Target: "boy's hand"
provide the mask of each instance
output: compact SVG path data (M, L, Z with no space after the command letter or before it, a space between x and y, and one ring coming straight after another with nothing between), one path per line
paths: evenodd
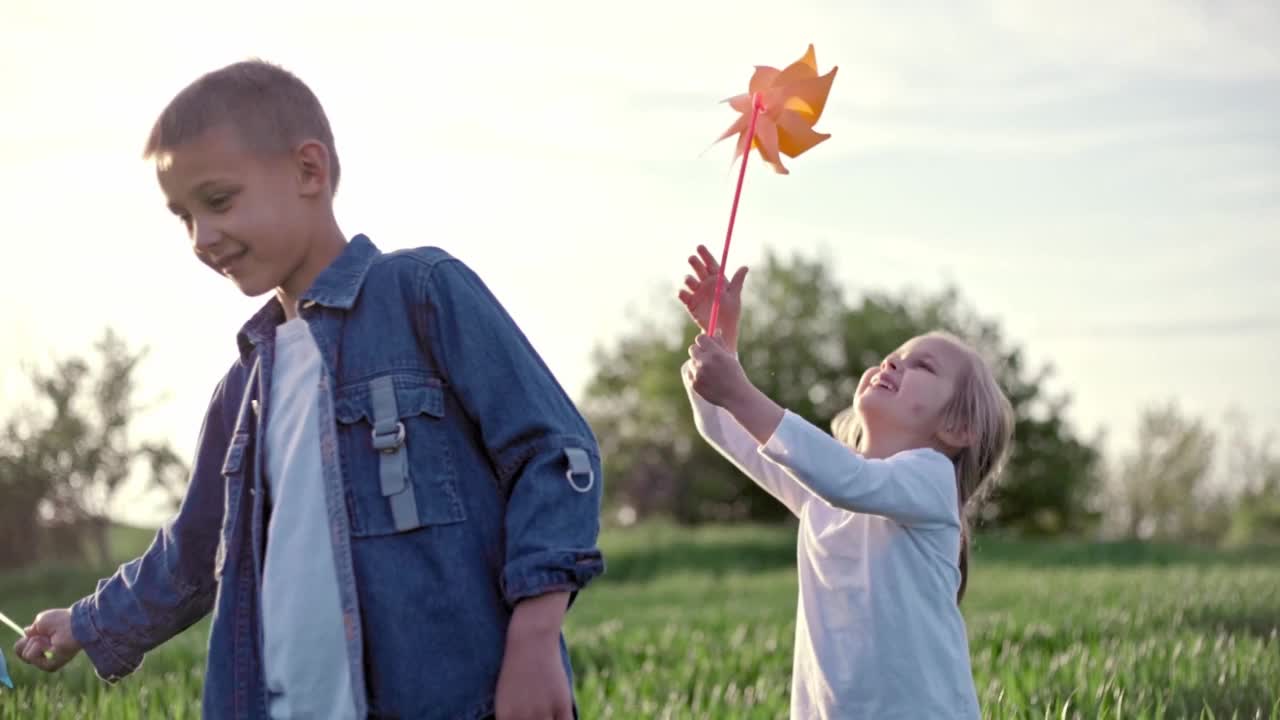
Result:
M567 677L562 664L559 641L562 622L569 593L552 593L522 601L517 605L509 627L503 662L498 681L495 703L496 720L573 720L573 705Z
M692 386L699 396L711 404L727 408L734 400L743 396L745 391L752 387L740 364L720 337L719 330L714 338L703 333L698 335L689 350L693 375Z
M706 247L699 244L696 255L689 256L688 261L695 275L685 277L685 289L678 291L678 297L697 326L705 332L708 328L715 290L720 271L718 263ZM723 331L723 340L731 352L736 352L741 311L741 292L748 270L745 266L739 268L723 289L717 323L717 332Z
M18 641L14 649L16 655L25 662L47 672L56 671L73 659L81 649L79 642L74 638L71 628L71 614L69 609L52 609L39 613L31 627L26 628L26 637ZM46 651L52 651L52 658L45 656Z

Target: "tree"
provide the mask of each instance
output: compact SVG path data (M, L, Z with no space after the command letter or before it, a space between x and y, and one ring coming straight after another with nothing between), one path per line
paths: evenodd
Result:
M1121 461L1117 486L1111 491L1117 501L1114 506L1129 537L1159 539L1208 539L1223 532L1227 515L1225 495L1213 491L1209 484L1215 444L1214 434L1199 420L1185 416L1173 401L1144 410L1140 418L1136 448Z
M1085 504L1094 487L1098 454L1092 445L1074 436L1064 416L1069 398L1049 396L1044 387L1051 370L1028 373L1022 350L1007 347L996 324L974 315L953 289L934 295L896 297L885 293L865 293L857 305L848 304L825 259L796 255L784 260L771 252L747 279L740 342L741 361L750 379L779 403L823 428L849 404L862 369L875 363L912 336L934 329L946 329L970 341L991 363L1017 414L1016 451L1000 489L993 496L982 519L991 524L1035 532L1053 532L1082 527L1092 520ZM635 329L611 348L597 347L583 408L599 436L606 463L608 502L633 506L638 516L664 513L685 522L732 518L781 519L786 509L748 481L696 435L679 371L696 331L674 298L655 316L635 321Z
M1272 433L1264 433L1255 439L1248 420L1242 413L1234 412L1227 417L1227 431L1231 439L1227 447L1227 477L1230 489L1235 492L1231 519L1222 539L1226 545L1236 545L1267 542L1280 544L1280 457L1273 448L1275 437Z
M0 493L7 501L0 509L0 567L14 567L32 563L40 553L61 555L94 552L98 561L106 564L110 560L108 508L114 495L142 462L150 469L152 483L171 489L176 475L186 476L186 465L167 443L132 443L128 426L140 409L134 402L134 373L145 356L145 350L134 354L112 330L107 330L95 347L99 356L96 373L91 373L89 362L76 356L56 363L50 372L31 372L37 408L21 408L6 423L0 442Z

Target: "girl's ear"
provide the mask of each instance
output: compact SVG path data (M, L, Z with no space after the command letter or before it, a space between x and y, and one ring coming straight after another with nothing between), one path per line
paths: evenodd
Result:
M938 431L938 439L949 447L960 449L972 447L976 442L977 438L976 433L971 428L965 427L945 427Z

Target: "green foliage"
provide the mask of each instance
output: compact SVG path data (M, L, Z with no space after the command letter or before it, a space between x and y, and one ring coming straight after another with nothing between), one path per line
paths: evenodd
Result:
M964 603L975 681L985 717L997 720L1056 718L1280 718L1280 572L1269 550L1253 548L1227 552L1198 547L1128 542L1107 544L1012 542L987 538L974 547L971 588ZM687 529L649 524L625 530L606 530L602 539L611 570L580 597L566 622L583 718L774 718L787 716L796 602L794 530L776 525ZM154 717L198 717L207 620L149 655L141 670L113 687L96 680L83 656L53 677L14 662L18 693L0 693L0 720L84 717L129 720ZM23 619L39 608L69 603L92 586L94 574L56 568L0 576L0 605Z
M49 371L30 373L37 401L35 407L18 408L0 433L0 496L6 500L0 507L0 568L21 567L41 558L73 558L93 553L100 564L109 556L108 509L112 497L142 461L149 466L153 483L169 488L174 495L185 482L187 467L167 443L134 443L129 436L130 423L141 409L134 402L136 372L146 352L133 352L120 337L108 329L97 344L96 363L75 356L59 362Z
M1234 510L1221 540L1228 546L1263 543L1280 544L1280 456L1274 448L1275 437L1271 432L1255 437L1243 415L1233 415L1227 419L1229 435L1227 473L1238 493L1235 499Z
M1172 402L1146 409L1140 417L1136 450L1123 459L1118 486L1114 490L1127 527L1127 536L1162 539L1183 538L1205 539L1221 532L1227 513L1217 497L1213 497L1208 487L1216 438L1203 422L1186 416Z
M742 365L753 382L777 402L821 427L828 427L835 415L850 405L859 375L911 337L936 329L948 330L970 342L988 360L1016 411L1015 455L980 519L991 525L1044 534L1079 529L1095 522L1086 505L1096 489L1098 454L1093 444L1076 436L1065 417L1068 399L1047 393L1048 368L1029 369L1023 350L1006 342L997 325L968 309L953 289L934 295L865 293L856 304L847 302L825 259L794 256L785 260L771 254L747 278L739 346ZM697 331L675 299L652 316L631 320L634 330L611 348L596 348L593 374L582 405L600 440L606 464L608 502L633 507L640 517L661 514L686 522L740 518L775 520L785 517L785 509L744 477L696 434L679 370Z
M1217 432L1202 420L1185 414L1173 400L1144 408L1139 420L1134 449L1121 459L1105 488L1104 497L1109 508L1106 520L1111 535L1133 538L1174 539L1229 546L1280 544L1280 458L1275 451L1273 434L1255 435L1245 417L1231 412Z

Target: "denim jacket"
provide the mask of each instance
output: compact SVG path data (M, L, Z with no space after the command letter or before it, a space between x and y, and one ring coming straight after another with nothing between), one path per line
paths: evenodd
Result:
M491 714L509 619L518 600L553 592L575 593L605 569L598 546L602 470L597 442L587 424L518 327L475 273L441 249L423 248L383 254L364 236L356 236L301 299L300 310L322 354L320 441L326 498L342 608L350 670L359 718L482 718ZM239 357L215 389L201 431L190 485L179 509L142 556L122 566L72 607L72 630L101 678L113 683L140 666L144 654L213 611L203 701L205 717L267 718L259 603L267 523L263 441L267 421L275 327L285 316L273 298L238 333ZM561 659L572 684L567 648L561 635Z

